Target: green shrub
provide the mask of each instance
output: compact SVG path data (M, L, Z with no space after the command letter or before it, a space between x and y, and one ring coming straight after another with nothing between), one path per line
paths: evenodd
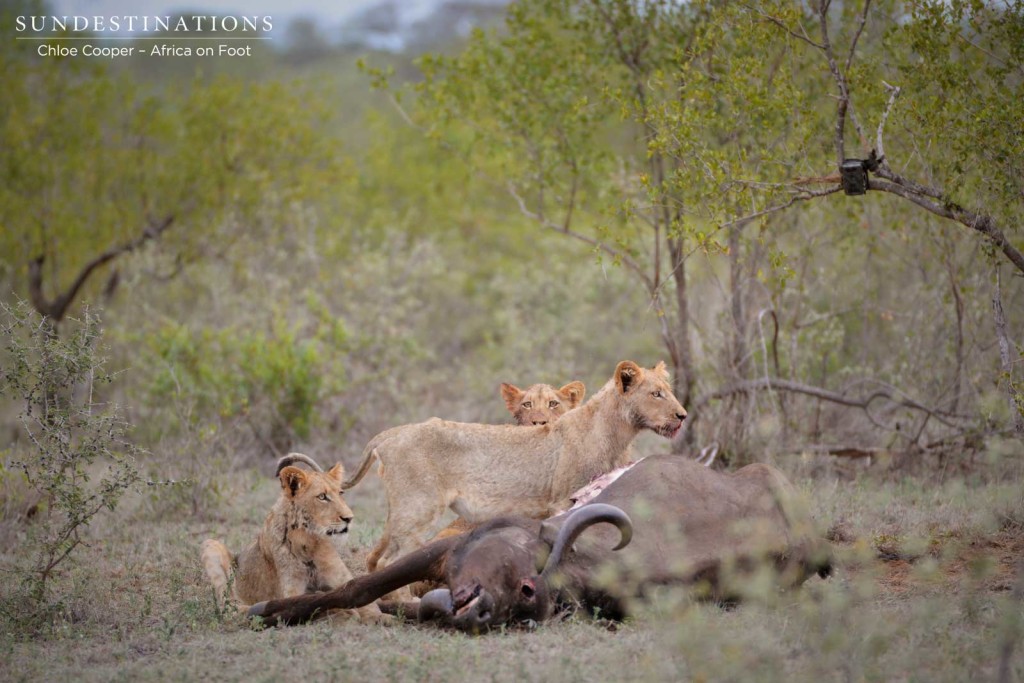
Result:
M13 571L20 578L20 589L7 593L0 606L7 615L18 604L20 617L39 616L60 603L60 595L53 594L50 583L59 567L72 561L76 549L86 542L88 526L101 511L114 511L123 494L140 480L135 462L138 450L126 437L129 427L118 415L116 407L101 402L102 387L115 379L104 368L98 318L87 310L80 321L66 322L67 338L58 337L51 326L26 306L1 306L0 353L3 357L0 375L0 396L20 404L21 437L9 456L3 479L21 478L38 496L38 511L33 513L26 537L26 547Z
M316 319L312 331L288 324L283 316L274 316L268 330L240 326L195 330L184 324L167 323L146 338L149 358L143 363L153 371L148 388L149 404L158 406L184 398L190 405L184 419L192 423L179 428L204 430L225 424L248 426L264 446L277 454L287 452L297 440L309 439L311 429L318 423L325 400L343 391L346 380L341 358L346 342L346 335L342 324L321 313Z

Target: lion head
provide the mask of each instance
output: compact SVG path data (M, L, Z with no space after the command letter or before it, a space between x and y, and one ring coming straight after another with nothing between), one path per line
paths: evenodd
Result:
M579 406L585 395L585 385L579 381L573 381L558 389L546 384L535 384L523 390L513 385L505 383L501 383L501 394L509 411L519 425L543 425L556 420L567 411Z
M344 467L339 463L326 472L317 472L307 471L294 466L283 467L279 473L283 497L287 504L289 512L288 517L291 528L303 528L316 535L331 536L347 533L353 517L352 511L345 502L341 485L344 477Z
M621 361L616 368L614 376L615 387L623 396L622 406L627 412L628 419L638 428L651 430L667 438L674 438L680 431L687 413L676 398L668 382L669 378L664 362L660 362L652 368L646 369L631 361Z

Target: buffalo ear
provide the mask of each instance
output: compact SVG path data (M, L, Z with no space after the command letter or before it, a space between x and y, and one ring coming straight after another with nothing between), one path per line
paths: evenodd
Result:
M626 360L619 363L616 368L615 373L615 381L622 393L628 393L642 375L642 369L635 362Z
M343 464L339 462L332 467L326 474L333 479L339 482L344 481L344 468Z
M562 396L564 401L568 404L570 409L574 408L580 405L585 395L585 385L580 381L574 381L565 385L558 390L558 394Z
M294 466L287 466L280 471L279 476L282 488L284 491L293 497L307 485L308 481L308 474L303 470Z
M519 403L524 393L523 391L514 385L506 383L502 383L500 389L501 394L505 402L509 412L515 414L519 407Z
M536 570L539 574L546 565L552 547L557 537L560 526L548 520L541 523L541 525L538 536L544 545L536 558Z

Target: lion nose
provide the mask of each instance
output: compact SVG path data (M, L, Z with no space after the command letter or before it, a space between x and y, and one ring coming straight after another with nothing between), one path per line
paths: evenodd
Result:
M539 426L548 424L546 420L542 421L534 421L531 423L535 426Z
M347 524L351 522L354 518L351 516L341 516L340 519Z
M687 414L684 409L681 413L676 413L676 418L680 420L683 420L686 416Z

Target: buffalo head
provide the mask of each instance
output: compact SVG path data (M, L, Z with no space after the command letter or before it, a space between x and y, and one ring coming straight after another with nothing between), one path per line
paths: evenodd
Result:
M446 566L446 588L437 589L425 595L420 602L419 615L420 620L437 619L464 631L478 632L494 626L548 618L553 610L557 595L555 587L567 582L561 570L570 571L563 561L576 539L588 527L601 522L612 523L620 529L621 538L615 550L625 547L632 537L632 526L628 516L619 508L602 503L582 507L568 516L551 545L543 539L536 524L524 525L501 519L477 529L452 550Z

